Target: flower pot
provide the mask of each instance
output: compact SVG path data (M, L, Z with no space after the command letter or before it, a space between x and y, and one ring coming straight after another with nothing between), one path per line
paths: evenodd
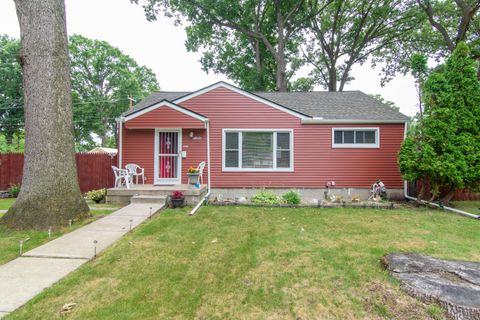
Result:
M194 185L198 183L199 181L199 173L187 173L188 178L189 182L189 184Z
M171 201L172 205L174 208L178 208L183 206L184 202L185 199L183 198L172 198Z

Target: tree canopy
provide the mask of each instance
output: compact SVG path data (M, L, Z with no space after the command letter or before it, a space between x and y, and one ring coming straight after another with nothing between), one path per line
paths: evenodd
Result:
M405 180L428 180L431 184L434 195L442 195L443 200L448 201L456 189L479 190L480 183L480 84L476 74L477 66L476 61L472 59L467 45L460 42L444 65L438 68L428 77L423 86L424 115L422 122L417 123L403 144L399 156L400 168Z
M324 10L313 16L308 22L308 28L305 33L304 48L304 56L313 68L312 74L318 83L330 91L343 91L347 83L354 79L351 74L353 65L365 63L372 55L381 60L392 51L396 51L399 45L410 40L421 19L418 11L403 0L334 0L327 4ZM314 6L319 5L314 0Z
M268 90L273 87L278 91L286 91L290 88L304 87L308 83L302 79L296 85L292 80L295 72L301 65L301 61L297 58L301 31L311 16L323 10L324 5L314 6L314 12L307 10L306 0L246 0L242 1L182 0L142 0L147 19L154 21L162 10L166 15L177 17L177 23L186 18L189 24L186 28L187 36L187 49L196 51L201 48L206 50L201 61L204 69L224 73L246 87L256 90ZM139 3L139 0L134 0L132 2Z
M80 35L72 35L69 46L71 64L72 92L74 107L74 120L77 144L90 146L94 143L92 133L100 136L102 146L108 146L109 139L113 135L115 127L115 118L128 109L130 97L138 101L151 92L160 89L153 71L144 66L139 66L136 61L108 43L104 41L89 39Z

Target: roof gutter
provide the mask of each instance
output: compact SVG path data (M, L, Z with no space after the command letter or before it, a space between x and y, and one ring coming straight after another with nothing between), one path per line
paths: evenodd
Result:
M312 117L314 118L306 119L302 119L301 122L303 124L403 124L409 122L406 120L370 120L348 119L324 119L321 117Z
M118 135L119 133L118 142L118 161L117 166L120 168L122 168L122 153L123 147L122 149L123 143L123 123L125 122L125 118L123 116L119 116L121 117L116 118L117 124L119 128L118 129Z

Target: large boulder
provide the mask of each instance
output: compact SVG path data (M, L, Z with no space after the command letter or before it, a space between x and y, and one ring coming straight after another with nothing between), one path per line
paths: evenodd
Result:
M401 282L403 288L411 295L425 302L435 302L445 309L448 316L454 319L463 320L465 319L480 320L480 263L474 262L447 260L443 260L412 253L393 253L382 256L382 263L392 274L396 278Z

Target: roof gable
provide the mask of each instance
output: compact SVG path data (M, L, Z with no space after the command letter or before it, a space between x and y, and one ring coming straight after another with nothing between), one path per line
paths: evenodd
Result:
M182 113L193 118L203 122L208 121L208 118L198 113L176 104L164 99L164 100L153 104L144 108L135 110L127 115L125 117L125 122L129 121L138 117L145 114L162 107L167 107Z
M278 110L282 111L299 118L303 120L311 118L311 117L296 110L287 107L260 96L237 87L222 81L210 85L199 90L198 90L180 97L174 100L174 102L179 104L185 101L213 90L220 87L225 88L259 102L265 104Z

